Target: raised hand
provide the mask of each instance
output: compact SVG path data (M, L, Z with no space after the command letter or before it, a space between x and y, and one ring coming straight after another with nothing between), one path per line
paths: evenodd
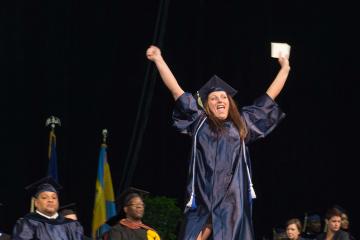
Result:
M160 59L162 58L161 54L161 50L157 47L152 45L147 49L146 54L147 58L151 61L155 62L155 61Z
M155 63L156 68L157 68L162 79L166 87L169 89L175 100L183 94L184 92L179 85L176 79L168 66L163 58L161 54L161 50L157 47L153 45L152 45L147 49L146 53L146 57L151 61Z

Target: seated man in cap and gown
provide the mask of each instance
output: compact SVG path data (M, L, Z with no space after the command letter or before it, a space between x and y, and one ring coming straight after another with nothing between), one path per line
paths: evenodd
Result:
M160 240L160 237L156 231L152 228L144 224L142 220L145 210L145 205L141 194L144 190L138 191L140 189L130 188L123 193L120 197L119 214L115 218L109 219L108 224L112 226L108 232L104 234L103 239L106 240ZM125 212L125 216L123 219L121 216L121 211Z
M320 234L322 231L322 226L321 222L322 222L321 218L319 214L314 213L309 215L305 214L304 223L304 228L303 237L307 239L316 239L316 236Z
M79 222L65 218L58 214L59 203L58 194L58 190L62 187L50 177L46 177L30 185L26 188L31 194L34 199L35 212L26 214L23 218L18 219L13 229L12 239L15 240L56 240L60 239L63 240L83 240L83 228Z
M76 221L78 221L77 213L76 209L76 205L75 203L71 203L59 207L58 212L59 214L65 218L70 219Z
M68 204L65 205L61 206L60 206L58 211L60 215L67 219L69 219L75 221L79 221L77 213L76 203L72 203ZM89 237L84 235L83 238L85 240L92 239Z

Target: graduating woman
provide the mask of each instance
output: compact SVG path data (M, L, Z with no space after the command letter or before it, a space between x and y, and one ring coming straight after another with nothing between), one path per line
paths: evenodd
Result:
M192 151L189 168L189 174L187 192L189 200L185 209L185 217L179 239L189 239L204 240L210 237L215 240L254 239L254 235L251 216L251 199L256 197L252 186L247 145L252 142L269 134L285 115L274 101L284 86L290 70L289 62L287 57L279 57L281 68L276 77L264 95L255 100L253 104L238 109L232 97L237 91L215 75L198 91L197 97L183 91L162 56L159 48L151 45L146 52L147 58L155 64L165 85L170 91L176 102L175 109L173 113L174 126L180 131L192 137Z

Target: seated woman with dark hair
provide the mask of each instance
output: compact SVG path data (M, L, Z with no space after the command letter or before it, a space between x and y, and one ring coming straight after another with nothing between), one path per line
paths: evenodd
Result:
M350 224L348 212L345 209L338 205L335 205L334 208L335 208L342 212L341 215L341 224L340 226L341 230L346 231L349 235L350 240L355 240L355 238L350 232Z
M327 231L317 236L316 240L350 240L349 235L348 233L342 230L341 229L341 219L342 213L339 209L335 208L331 208L326 212L326 217Z

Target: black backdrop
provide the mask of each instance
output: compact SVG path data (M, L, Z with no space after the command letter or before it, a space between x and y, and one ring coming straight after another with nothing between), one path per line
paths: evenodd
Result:
M270 57L270 41L287 41L292 47L290 60L292 68L288 82L277 100L287 114L286 118L272 134L251 146L255 187L258 197L254 204L254 221L257 238L271 234L271 227L283 225L288 218L301 217L305 211L324 212L326 208L336 203L349 210L353 232L359 237L359 209L356 195L358 181L356 165L359 158L357 154L358 121L355 115L359 113L356 97L359 89L354 86L358 81L358 41L355 37L359 20L354 7L345 1L336 3L296 1L174 1L170 2L164 42L163 53L182 87L188 91L196 91L213 73L217 74L239 90L236 100L241 104L247 104L264 92L278 70L278 63ZM122 190L119 186L148 62L145 57L146 49L152 41L159 1L45 1L5 0L0 3L1 8L0 31L1 126L1 152L0 201L6 205L1 210L0 227L9 233L17 218L28 212L29 200L22 187L45 175L47 167L48 130L45 126L45 119L51 115L59 117L62 122L61 128L57 128L57 146L60 182L66 189L61 195L61 203L77 202L80 220L89 234L90 227L101 133L102 128L109 129L108 152L116 195ZM149 191L154 195L163 195L177 198L182 207L189 146L188 138L177 134L171 127L172 98L158 79L152 101L150 113L132 185Z

